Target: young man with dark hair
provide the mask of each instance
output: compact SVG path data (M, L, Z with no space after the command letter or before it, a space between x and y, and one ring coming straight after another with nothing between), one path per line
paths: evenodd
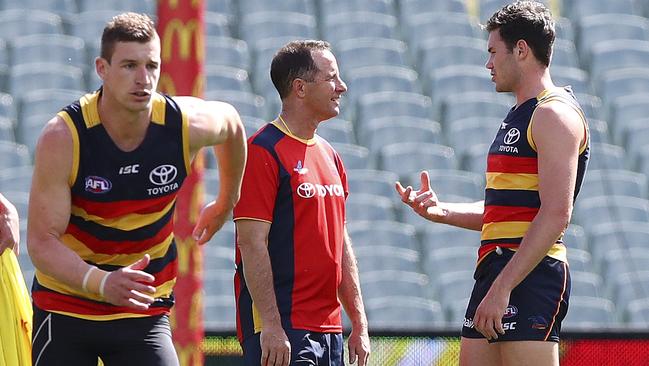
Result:
M244 175L241 198L234 210L237 235L235 289L237 300L237 327L246 366L318 365L337 366L344 365L341 314L341 302L351 320L353 328L348 341L350 362L366 365L369 352L368 327L361 296L357 267L345 223L345 202L348 192L346 175L342 160L329 143L315 133L319 124L338 115L340 97L347 89L339 74L337 63L328 43L321 41L293 41L281 48L276 54L271 65L271 78L282 100L282 110L277 119L265 126L249 139L249 157Z
M245 134L239 115L231 105L189 97L171 97L155 92L160 75L160 41L152 21L146 15L125 13L116 16L106 26L102 37L101 56L95 60L96 71L103 81L101 88L66 107L47 123L37 145L29 208L28 247L36 272L32 293L34 313L33 359L34 365L96 365L99 356L106 365L179 365L172 341L168 315L174 303L173 291L178 265L173 233L173 219L176 195L191 168L191 161L200 148L212 146L218 158L220 194L202 210L194 230L194 239L202 245L222 226L238 199L246 156Z
M522 1L504 7L493 15L487 24L489 58L486 65L499 92L512 92L516 98L516 104L503 121L489 150L487 162L485 200L471 204L449 203L440 201L430 186L427 172L421 172L421 189L405 188L397 181L396 188L402 200L421 216L432 221L482 231L474 286L463 323L460 360L461 366L524 365L559 365L558 345L561 322L566 315L570 290L570 278L562 235L570 220L571 212L585 173L589 151L589 134L586 120L570 89L555 87L550 76L549 66L554 35L554 24L550 12L541 3Z

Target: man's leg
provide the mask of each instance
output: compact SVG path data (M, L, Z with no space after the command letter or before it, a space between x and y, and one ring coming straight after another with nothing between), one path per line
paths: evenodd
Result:
M460 366L501 366L501 361L499 344L489 344L486 338L473 338L461 337L460 356Z
M511 342L502 342L497 345L500 347L500 354L503 366L559 366L559 348L557 342L543 341L513 341Z

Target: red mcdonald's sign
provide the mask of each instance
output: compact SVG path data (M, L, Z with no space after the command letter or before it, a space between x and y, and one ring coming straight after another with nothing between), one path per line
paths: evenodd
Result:
M203 366L204 360L201 347L204 336L202 313L202 252L192 238L191 234L196 218L202 204L202 176L203 172L202 157L198 155L193 165L193 171L184 183L177 200L175 216L175 233L178 252L178 264L179 271L175 288L176 304L172 312L172 326L174 343L182 366ZM158 32L161 38L162 50L162 66L159 90L172 95L189 95L202 96L202 86L204 53L203 20L203 0L158 0Z

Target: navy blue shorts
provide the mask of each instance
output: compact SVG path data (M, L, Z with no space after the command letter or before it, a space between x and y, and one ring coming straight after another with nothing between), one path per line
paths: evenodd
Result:
M69 366L96 366L98 357L102 359L105 366L141 365L146 366L178 366L179 362L173 345L168 315L100 321L86 320L46 311L34 306L33 321L32 359L33 366Z
M321 333L297 329L289 329L285 331L291 345L291 360L290 365L303 366L315 365L322 366L344 366L343 359L343 339L341 333ZM242 345L245 366L259 366L261 361L260 333L256 333L245 340Z
M490 342L511 341L551 341L558 342L562 321L567 313L571 283L568 265L562 261L546 256L512 292L510 296L510 301L502 320L505 334ZM498 275L514 254L513 251L504 249L501 255L494 252L490 253L479 265L474 276L476 280L466 312L462 329L462 336L468 338L486 338L474 329L473 320L477 308Z

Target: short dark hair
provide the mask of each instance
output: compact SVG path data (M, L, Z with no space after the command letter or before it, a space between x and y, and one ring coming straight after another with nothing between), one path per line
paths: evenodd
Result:
M158 37L154 23L148 15L130 12L126 12L115 16L107 23L103 31L101 42L101 52L100 56L105 59L110 63L116 42L135 42L146 43Z
M297 78L303 79L307 81L313 81L318 69L312 57L312 51L317 50L331 50L331 46L328 42L319 40L297 40L292 41L280 48L274 56L271 64L270 75L273 83L278 92L281 99L283 99L289 95L293 81Z
M492 15L484 28L489 32L499 30L500 35L503 40L511 51L519 40L525 40L530 47L534 55L541 63L547 67L550 63L552 48L555 38L555 27L551 12L543 4L533 1L520 1L505 6Z

